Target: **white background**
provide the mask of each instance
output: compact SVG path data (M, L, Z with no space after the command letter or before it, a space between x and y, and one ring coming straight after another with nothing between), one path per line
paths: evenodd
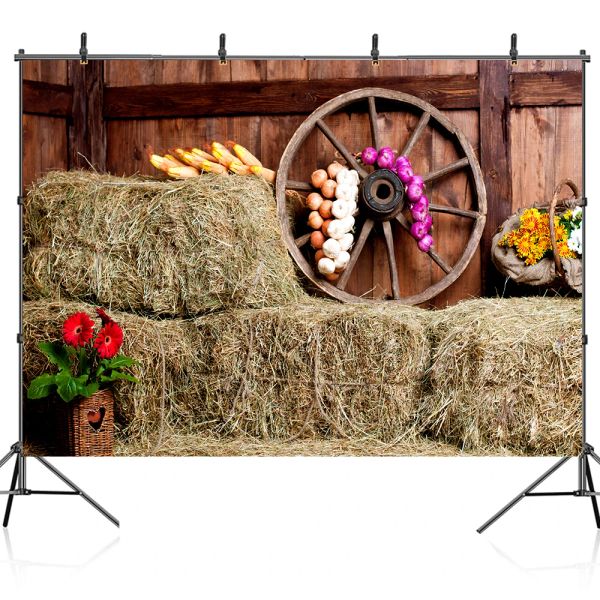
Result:
M413 458L279 458L61 459L53 462L123 520L119 531L77 497L16 497L10 529L0 541L0 598L261 598L542 598L592 597L600 591L599 538L594 525L589 498L527 499L481 537L474 528L553 463L553 458ZM80 31L87 31L91 53L216 54L219 32L226 31L229 54L369 54L372 33L379 32L381 54L508 54L511 32L518 32L521 54L577 54L582 47L598 59L592 2L394 2L332 3L308 1L296 3L220 0L189 2L62 1L38 2L3 2L0 41L1 196L0 203L1 299L0 322L0 455L17 439L17 409L18 247L17 210L18 134L17 67L11 56L21 47L29 53L72 53L78 51ZM594 61L588 67L588 238L589 440L600 444L598 401L600 342L596 295L598 204L598 92L600 79ZM572 460L547 484L561 490L576 487L576 460ZM40 488L56 485L33 461L29 470L29 485ZM0 474L0 487L7 488L11 469L6 466ZM600 487L600 467L594 470Z

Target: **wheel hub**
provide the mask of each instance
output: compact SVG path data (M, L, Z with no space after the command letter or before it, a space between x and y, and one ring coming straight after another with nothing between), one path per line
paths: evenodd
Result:
M392 171L388 169L380 169L371 173L362 181L361 186L360 195L362 199L363 206L369 214L375 220L382 221L391 220L403 210L405 199L405 189L404 185L396 174Z

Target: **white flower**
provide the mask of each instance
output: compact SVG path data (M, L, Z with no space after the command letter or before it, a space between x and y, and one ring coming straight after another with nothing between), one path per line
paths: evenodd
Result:
M572 218L575 219L579 217L582 213L582 208L578 206L579 207L575 207L572 211Z
M582 229L583 228L579 227L572 230L567 241L568 248L579 254L582 254Z

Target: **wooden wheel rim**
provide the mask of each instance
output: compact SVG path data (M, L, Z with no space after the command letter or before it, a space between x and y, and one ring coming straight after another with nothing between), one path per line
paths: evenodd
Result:
M485 226L487 205L485 187L480 167L472 147L464 134L452 122L433 106L417 97L401 92L379 88L361 88L340 95L326 102L310 114L293 135L282 155L277 173L276 186L277 211L284 239L290 253L301 270L312 283L332 297L347 303L372 303L393 302L406 305L413 305L425 302L436 296L457 280L467 267L477 248ZM323 118L354 102L369 99L371 128L374 139L378 136L376 122L373 115L375 111L374 102L375 97L385 99L416 107L422 110L421 120L415 129L424 129L431 117L444 128L450 136L455 136L465 155L474 181L477 210L469 211L456 211L456 215L471 213L478 213L472 217L474 221L469 239L460 258L441 279L418 294L396 299L374 299L355 296L322 279L307 260L296 243L292 234L287 210L286 193L288 186L288 173L294 157L308 136ZM400 212L397 218L406 230L406 220ZM366 172L360 167L358 170L362 181ZM434 179L433 172L423 178L427 181ZM433 257L435 253L428 253L436 263L440 263ZM444 167L434 174L442 173ZM387 243L388 234L384 228Z

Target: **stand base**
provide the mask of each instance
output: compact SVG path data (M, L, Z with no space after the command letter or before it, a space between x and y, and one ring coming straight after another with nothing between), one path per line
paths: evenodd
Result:
M22 444L17 441L11 448L8 454L3 457L0 461L0 469L14 456L16 457L14 470L9 491L0 491L0 495L8 495L3 523L3 527L7 527L9 522L13 501L15 496L41 495L75 495L80 496L117 527L121 527L118 519L117 519L43 457L36 456L35 458L59 479L68 486L71 490L34 490L26 487L26 457L23 452Z
M481 526L477 530L478 533L482 533L523 499L527 497L558 496L590 497L597 528L600 529L600 513L598 505L597 497L600 493L595 491L589 460L590 456L600 465L600 458L595 452L593 447L589 444L585 443L582 451L578 458L579 469L578 488L573 491L541 492L534 492L532 491L559 469L572 457L565 457L561 459L496 513Z

